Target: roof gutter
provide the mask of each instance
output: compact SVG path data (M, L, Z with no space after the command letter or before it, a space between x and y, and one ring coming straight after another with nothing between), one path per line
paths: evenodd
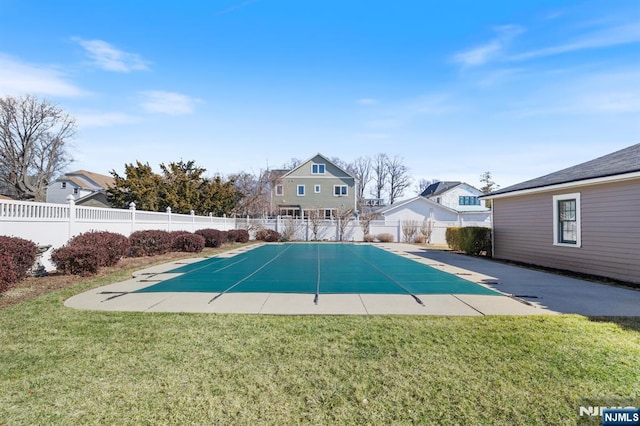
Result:
M629 173L609 176L582 180L544 186L501 193L495 194L489 194L481 196L479 198L488 200L533 194L570 188L595 185L636 179L640 179L640 172Z

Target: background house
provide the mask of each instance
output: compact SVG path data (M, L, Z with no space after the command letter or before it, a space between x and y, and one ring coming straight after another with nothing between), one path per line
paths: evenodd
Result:
M105 190L114 183L113 177L90 172L82 170L67 173L56 180L47 187L46 194L46 203L67 203L67 195L73 195L76 201L76 205L82 205L100 207L110 207L105 192Z
M491 227L491 211L478 198L482 193L477 189L467 184L460 182L436 182L428 187L419 196L393 204L376 211L388 222L416 221L420 222L429 221L433 223L433 235L430 241L444 244L446 228L462 226L480 226Z
M445 182L436 182L428 186L420 195L427 198L432 201L459 212L488 212L489 210L486 206L484 201L480 200L479 197L484 194L476 188L463 182L455 181L447 181Z
M322 154L318 153L295 168L284 173L276 182L272 189L272 203L273 209L277 215L300 217L305 217L305 211L314 210L320 210L324 217L329 218L333 216L338 209L351 209L356 210L356 202L355 177L332 162Z
M627 148L581 164L493 192L485 198L493 200L493 211L494 257L504 259L640 283L640 143Z

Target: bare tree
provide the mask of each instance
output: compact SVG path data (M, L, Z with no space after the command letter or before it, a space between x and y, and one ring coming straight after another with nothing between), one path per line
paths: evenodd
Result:
M347 170L355 177L357 184L357 192L356 194L359 205L362 205L364 201L364 192L367 185L371 180L371 174L372 164L371 157L359 157L347 166ZM360 207L359 210L363 210Z
M414 220L403 220L401 224L402 228L402 232L404 237L405 242L411 243L414 242L416 236L418 231L418 221Z
M284 225L282 231L282 239L286 241L291 241L295 239L297 232L299 228L299 224L293 217L289 217L285 219Z
M386 185L388 176L388 156L383 153L379 153L373 158L372 163L372 178L375 183L375 187L372 193L378 199L382 198L382 193Z
M404 194L404 190L411 185L411 178L409 174L409 168L402 163L403 159L397 156L392 159L387 159L387 168L389 188L389 198L390 204L394 203L396 199L400 197Z
M370 235L370 226L372 221L379 217L379 213L369 210L367 211L361 211L359 218L359 222L365 236Z
M433 223L431 219L430 218L428 219L423 221L420 227L420 233L424 240L423 243L428 243L431 237L433 230Z
M343 241L345 232L348 225L353 218L354 211L353 208L349 208L342 206L337 209L335 215L338 221L338 230L339 234L338 237L339 241Z
M234 210L237 215L244 215L252 217L258 217L266 215L269 211L270 207L270 183L269 179L270 175L268 171L262 171L257 176L251 173L241 172L230 176L238 192L243 196Z
M422 194L431 184L441 181L438 179L430 179L432 180L421 178L416 187L417 194L419 195Z
M313 235L313 240L316 241L318 240L318 235L319 229L323 219L322 215L320 210L316 208L316 209L307 210L308 218L310 225L311 223L311 228Z
M282 169L291 170L299 166L302 162L303 161L297 158L293 157L292 157L289 162L285 163L282 165Z
M485 171L480 177L480 182L484 185L480 189L483 194L487 194L491 192L500 188L493 180L491 171ZM492 200L486 200L485 203L486 207L492 208Z
M65 146L70 138L75 134L76 121L55 104L31 95L26 95L18 98L9 96L0 99L0 182L11 188L18 199L31 199L42 202L45 198L45 188L53 178L73 161L65 150Z

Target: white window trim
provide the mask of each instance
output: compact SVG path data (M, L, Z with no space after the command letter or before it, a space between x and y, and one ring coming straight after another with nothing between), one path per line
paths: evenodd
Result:
M314 175L322 175L326 173L326 164L324 163L312 163L311 169L311 173ZM320 170L320 166L322 166L323 171L321 173L320 171L316 172L313 171L314 166L317 166L317 169Z
M553 245L556 246L577 248L581 248L581 206L580 193L572 193L553 196ZM576 243L574 244L560 242L559 233L559 219L558 202L565 200L576 200Z
M300 197L305 196L305 194L306 190L305 185L297 185L296 190L296 195ZM302 188L302 193L300 193L300 188Z
M315 184L314 187L314 193L321 193L321 185L317 184Z
M333 188L333 195L336 197L344 197L348 196L348 185L334 185ZM339 193L341 194L336 194L336 188L338 188L338 187L342 188L342 187L346 188L346 192L345 194ZM341 190L340 192L342 192Z
M275 186L275 195L278 196L283 196L284 192L284 188L283 185L279 184Z

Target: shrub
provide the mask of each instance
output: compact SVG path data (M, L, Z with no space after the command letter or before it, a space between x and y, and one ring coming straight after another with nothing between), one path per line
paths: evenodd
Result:
M170 232L159 230L146 230L142 231L136 231L129 236L129 240L131 248L130 252L130 256L135 257L146 256L150 256L167 253L171 250L172 244L172 238Z
M426 243L426 236L424 235L416 235L414 239L414 242L418 244L422 244Z
M197 252L201 252L205 246L205 238L200 235L189 233L184 233L179 235L178 235L173 239L172 248L173 251L190 252L196 253Z
M219 247L227 242L227 234L225 231L221 231L216 229L210 229L202 229L195 232L195 234L200 235L205 238L205 247Z
M365 234L363 237L363 241L368 242L374 242L375 240L375 236L370 234Z
M227 236L227 241L231 243L236 242L238 234L238 230L237 230L233 229L235 230L230 230L226 232Z
M240 230L236 230L237 234L236 238L236 242L242 243L246 243L249 242L250 238L249 231L245 229L238 229Z
M95 274L98 270L100 262L101 252L98 248L82 245L69 245L69 244L52 251L51 260L56 266L58 270L66 274L71 274L85 276Z
M120 259L128 254L130 249L129 239L121 234L104 231L92 231L77 236L71 239L67 244L69 246L84 246L86 250L94 250L98 252L99 260L98 266L114 266Z
M379 234L375 237L381 242L386 243L390 242L394 242L394 237L392 234L388 233L383 233Z
M461 251L460 238L460 232L459 232L461 228L455 227L448 227L445 232L445 239L450 249L457 251Z
M0 236L0 292L5 291L8 287L24 278L29 270L34 265L37 255L37 245L31 241L15 237Z
M282 236L280 233L274 230L268 229L263 229L265 228L258 230L256 234L256 240L258 240L268 242L276 242L281 240Z
M487 256L492 256L491 237L491 229L483 227L464 227L462 228L447 228L446 233L447 243L451 249L464 252L465 254L474 255L479 255L483 253Z

